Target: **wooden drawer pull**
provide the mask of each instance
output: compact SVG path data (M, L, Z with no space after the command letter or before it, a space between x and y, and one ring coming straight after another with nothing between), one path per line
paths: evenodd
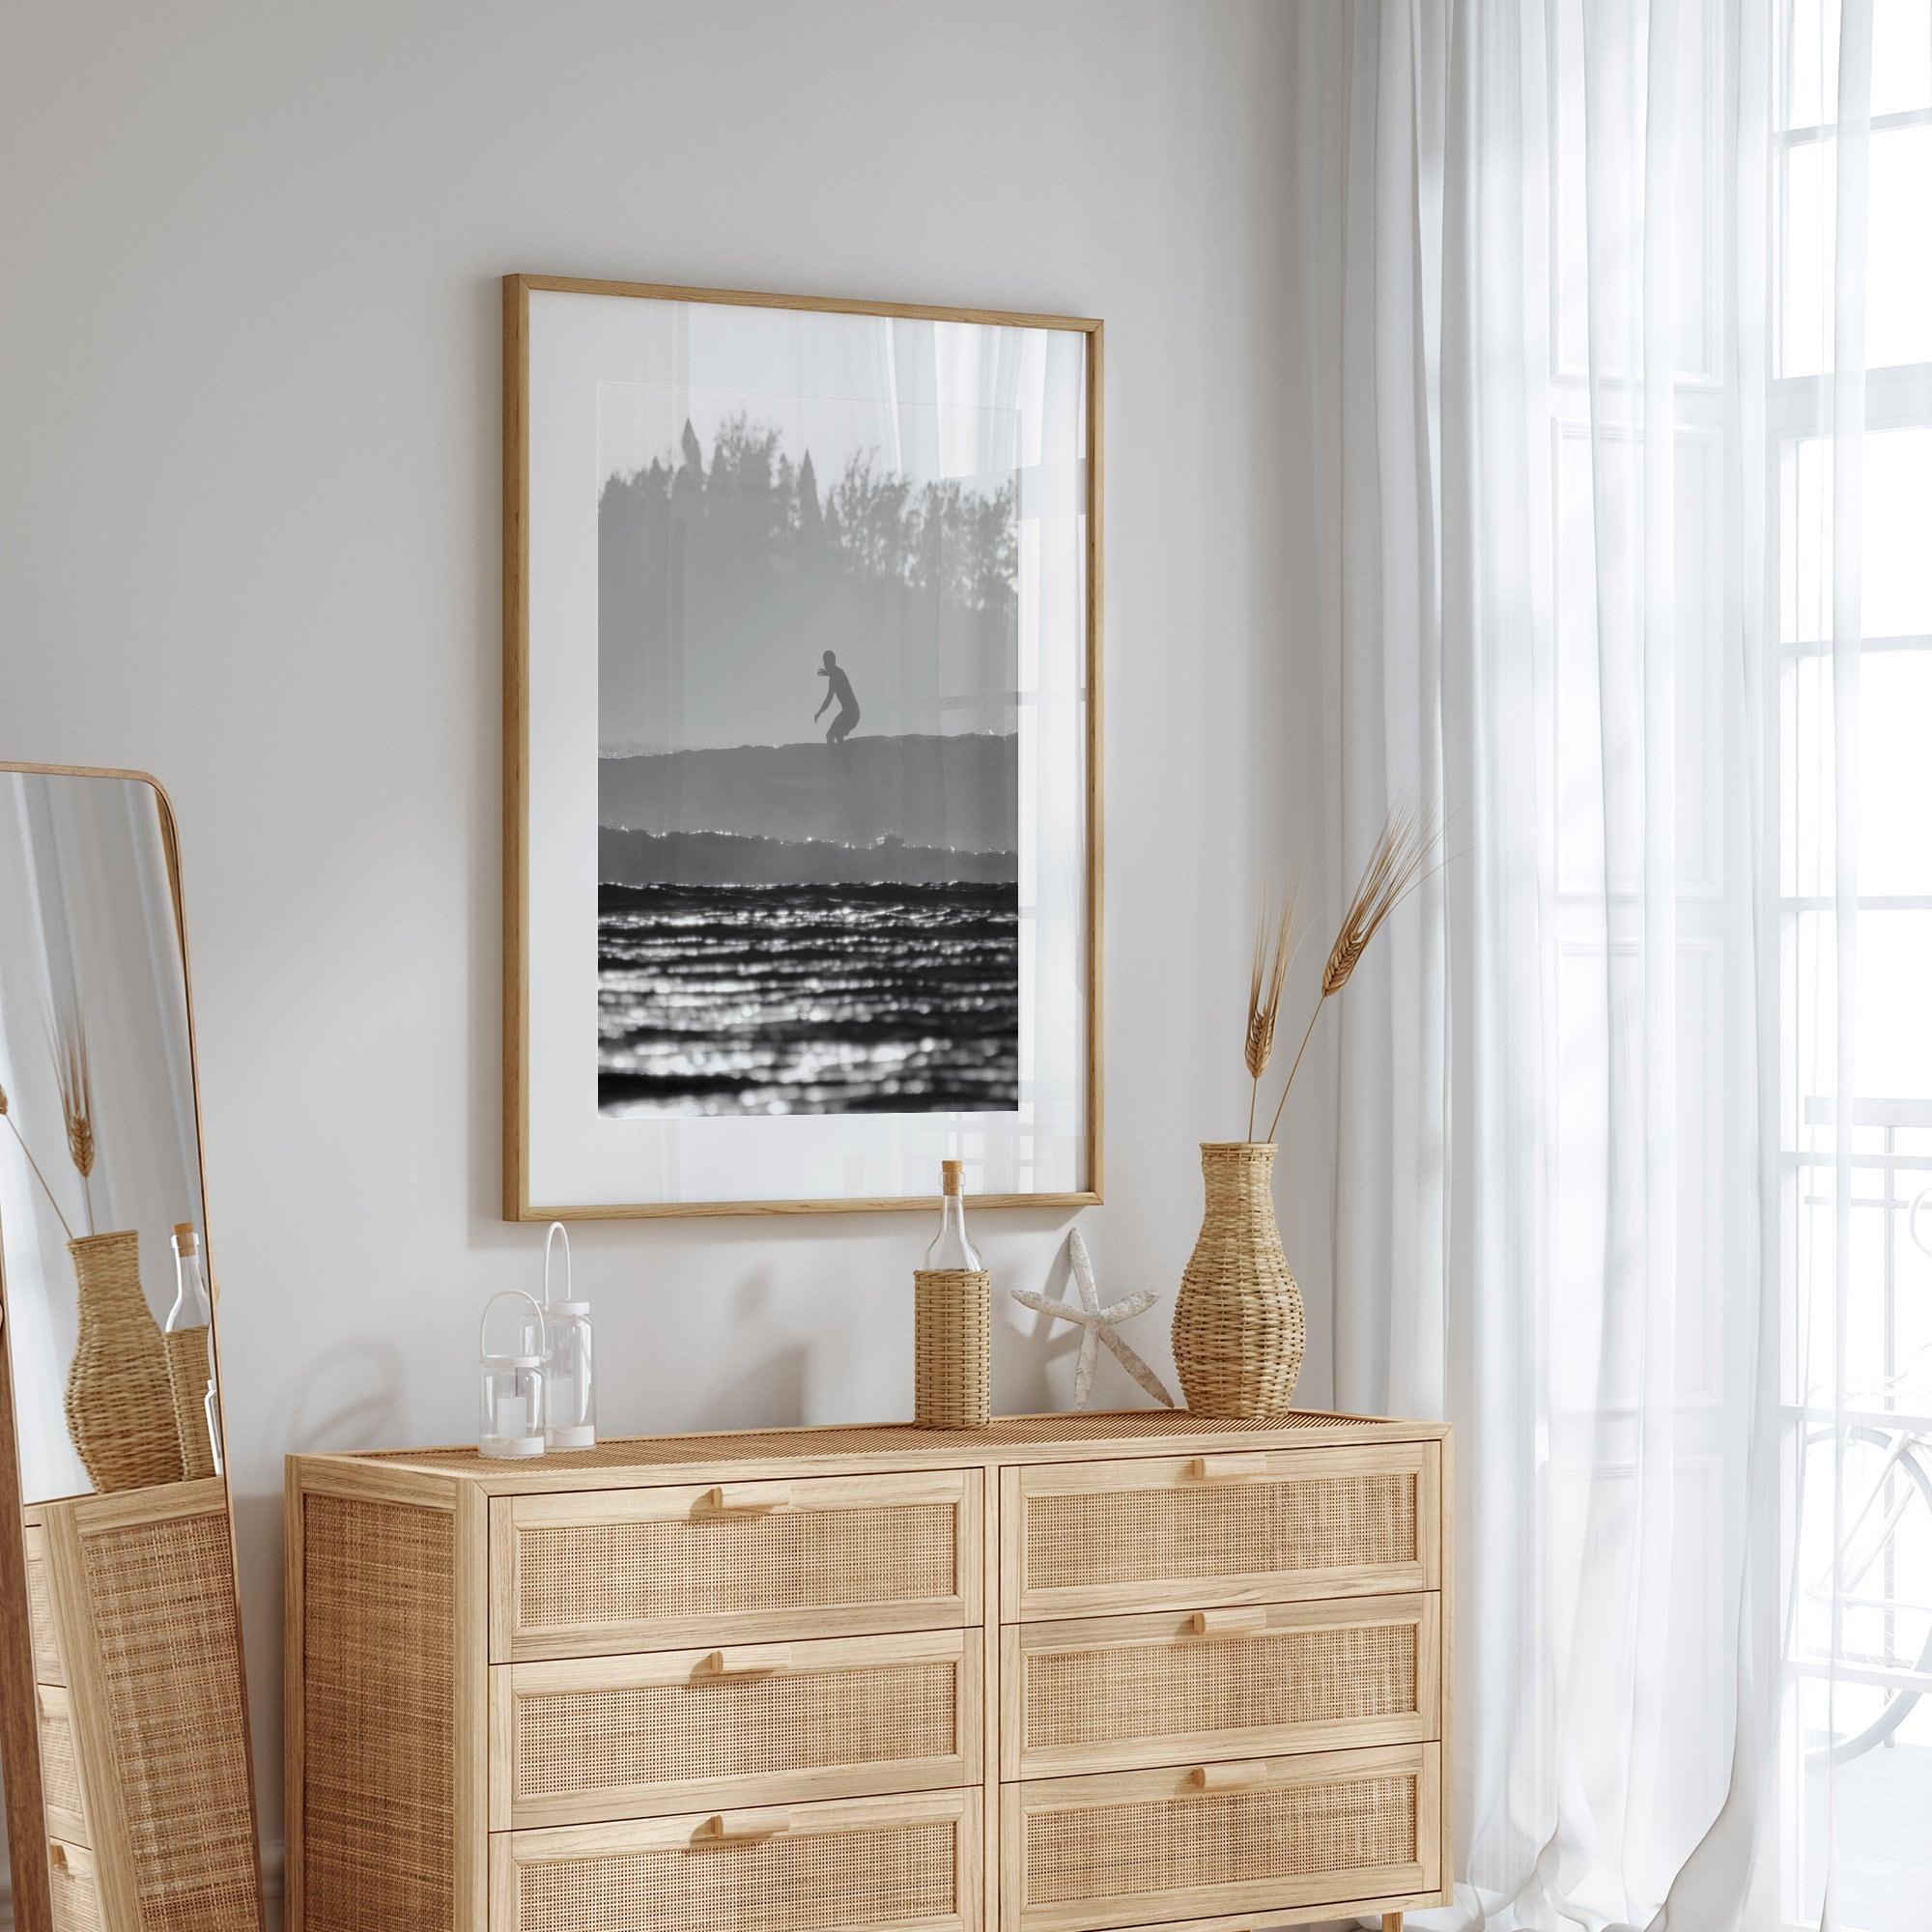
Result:
M791 1651L788 1645L766 1645L753 1651L712 1651L700 1660L694 1674L701 1678L727 1678L776 1674L789 1669L791 1665Z
M1249 1760L1202 1765L1194 1767L1189 1774L1189 1781L1195 1789L1206 1792L1226 1792L1257 1787L1267 1783L1268 1768L1264 1761Z
M1188 1619L1189 1634L1199 1636L1220 1636L1257 1633L1267 1628L1267 1612L1261 1608L1231 1607L1195 1611Z
M67 1847L59 1840L49 1840L49 1864L56 1870L67 1870L71 1865Z
M744 1515L765 1514L788 1508L792 1499L788 1487L781 1484L725 1484L714 1487L705 1492L700 1501L700 1508L707 1513Z
M790 1813L781 1809L761 1809L714 1814L701 1822L693 1833L694 1844L720 1844L750 1841L779 1835L790 1830Z
M1193 1458L1187 1465L1187 1475L1194 1480L1207 1482L1244 1481L1264 1477L1270 1472L1266 1455L1233 1453Z

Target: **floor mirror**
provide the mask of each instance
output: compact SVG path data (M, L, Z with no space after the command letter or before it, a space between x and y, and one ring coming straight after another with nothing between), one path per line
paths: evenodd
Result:
M0 1750L15 1926L29 1932L99 1927L121 1932L261 1932L263 1918L234 1540L225 1464L211 1236L207 1225L185 941L174 820L160 787L142 774L0 764Z

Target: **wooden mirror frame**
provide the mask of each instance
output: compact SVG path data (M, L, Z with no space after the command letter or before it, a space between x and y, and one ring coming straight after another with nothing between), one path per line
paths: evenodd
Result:
M54 1922L38 1708L38 1682L30 1625L22 1485L14 1409L11 1344L5 1329L7 1310L4 1243L0 1243L0 1776L4 1776L6 1823L14 1932L53 1932ZM205 1138L176 814L166 790L151 774L137 770L0 760L0 775L105 780L146 785L156 798L181 958L196 1173L200 1181L204 1244L209 1250ZM230 1566L234 1580L235 1638L253 1861L258 1922L266 1923L260 1859L260 1820L245 1667L242 1611L224 1401L217 1400L220 1469L226 1503ZM219 1292L209 1254L210 1345L217 1397L221 1392Z

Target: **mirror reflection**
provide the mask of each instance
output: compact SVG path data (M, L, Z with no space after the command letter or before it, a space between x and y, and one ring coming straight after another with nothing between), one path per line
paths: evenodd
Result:
M0 1240L23 1502L147 1487L217 1473L219 1453L186 992L168 834L157 792L140 781L22 773L0 773Z
M173 823L158 788L136 776L0 767L0 1404L14 1429L0 1428L0 1537L14 1540L0 1565L0 1731L15 1927L31 1932L84 1925L111 1932L168 1924L208 1932L260 1932L262 1910L232 1522L225 1477L186 966Z

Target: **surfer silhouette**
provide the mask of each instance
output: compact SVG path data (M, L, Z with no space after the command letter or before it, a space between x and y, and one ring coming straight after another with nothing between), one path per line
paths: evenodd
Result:
M828 680L825 698L814 714L814 723L836 701L839 707L827 730L826 739L829 744L838 743L847 737L861 718L860 708L847 673L838 666L835 653L828 649L823 654L822 668L816 674Z

